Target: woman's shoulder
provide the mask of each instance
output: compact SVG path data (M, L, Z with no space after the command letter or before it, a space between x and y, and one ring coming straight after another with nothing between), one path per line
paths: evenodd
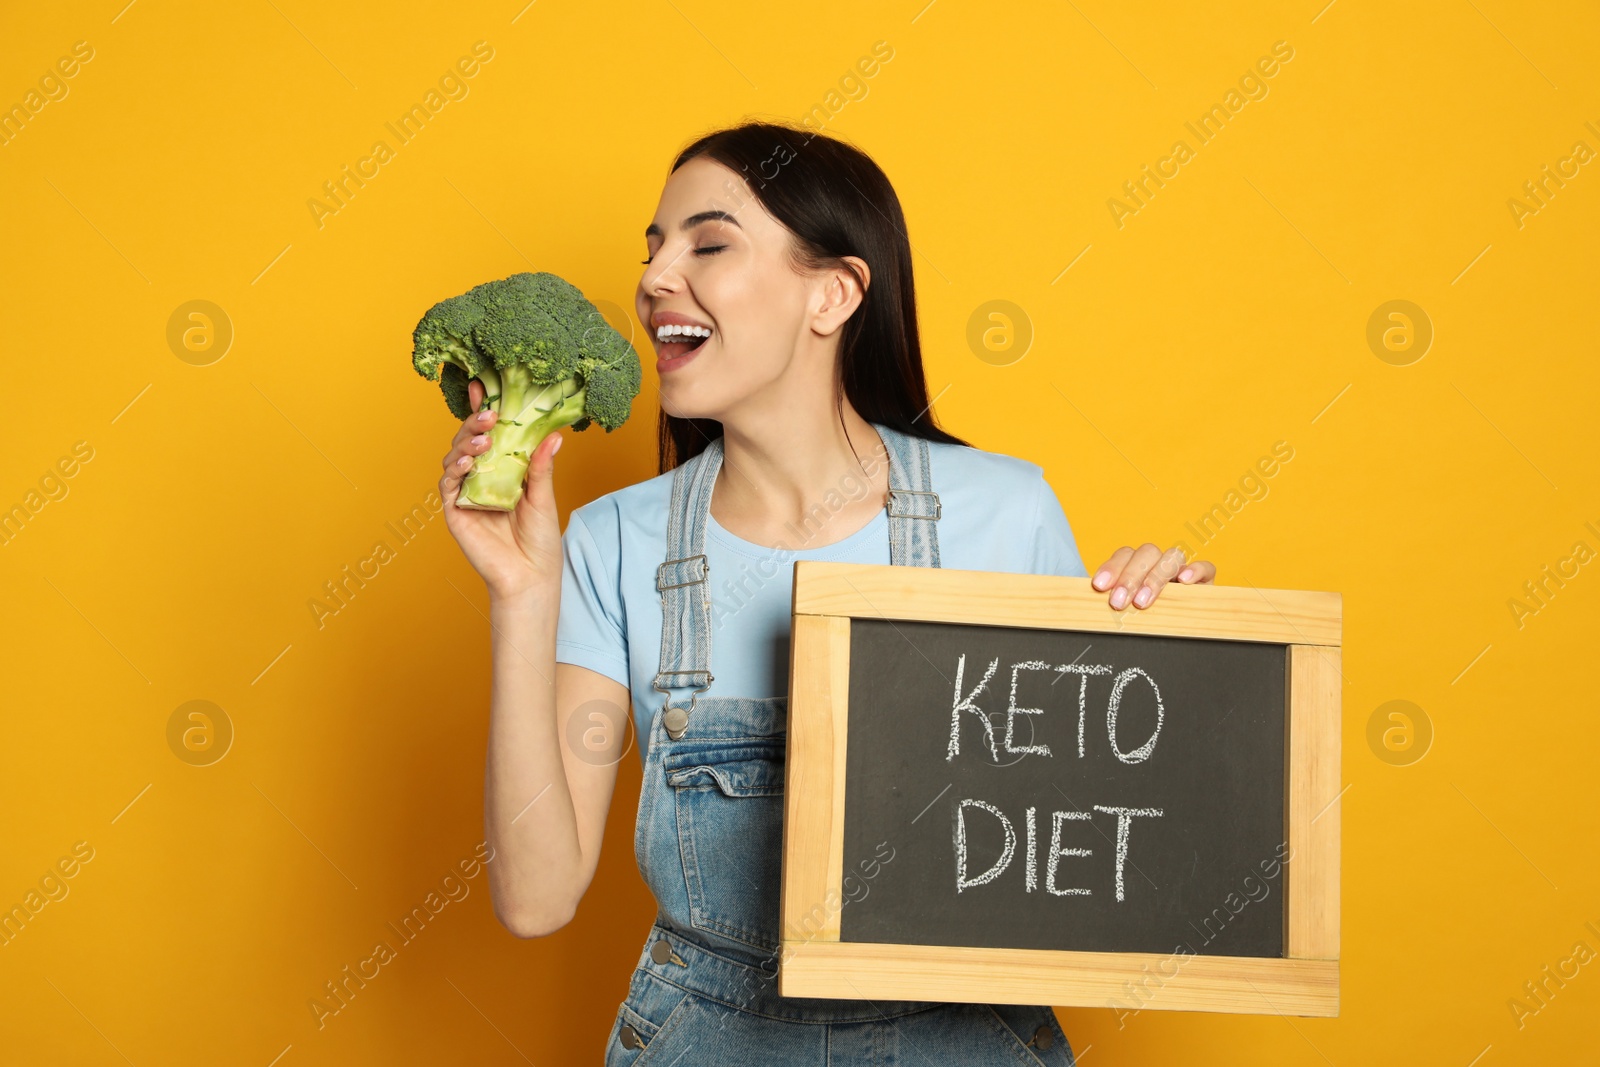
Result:
M661 536L665 537L665 520L670 500L673 472L668 472L611 491L573 509L568 525L575 520L588 530L598 541L618 541L624 529L659 529Z
M943 515L954 521L949 531L956 536L940 547L950 567L1023 573L1083 576L1087 575L1066 514L1041 465L1019 457L962 445L929 443L934 489L940 493Z
M974 446L928 441L934 488L941 493L969 491L984 497L1010 498L1032 503L1044 481L1043 466L1028 460L1004 453L987 451Z

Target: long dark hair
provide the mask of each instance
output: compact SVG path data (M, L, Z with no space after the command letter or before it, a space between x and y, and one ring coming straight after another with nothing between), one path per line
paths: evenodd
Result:
M968 443L938 427L927 394L917 321L911 251L901 205L887 176L867 154L841 140L801 127L751 120L701 136L677 155L672 172L702 154L741 174L765 209L792 233L796 264L807 271L842 266L861 276L840 256L860 256L871 270L863 301L841 330L838 382L842 394L865 420L932 441L964 445ZM676 417L662 410L659 417L659 473L664 473L702 451L723 429L716 419Z

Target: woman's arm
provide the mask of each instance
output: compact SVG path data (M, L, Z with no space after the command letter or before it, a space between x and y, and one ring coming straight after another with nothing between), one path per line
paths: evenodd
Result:
M496 915L510 931L521 937L545 936L569 922L594 873L627 726L628 693L622 684L584 668L554 662L561 593L562 545L553 488L553 458L561 443L561 434L547 436L531 457L523 494L511 513L457 508L455 502L474 457L486 451L496 412L482 411L463 421L444 460L439 488L448 527L471 564L484 580L489 593L493 667L489 737L485 776L485 829L493 861L487 868ZM480 408L484 389L476 378L468 384L472 408Z
M496 916L510 932L524 938L548 935L568 924L595 873L624 740L628 737L629 694L622 684L584 667L553 662L559 588L553 598L538 596L491 604L494 673L485 782L485 829L495 862L487 867Z

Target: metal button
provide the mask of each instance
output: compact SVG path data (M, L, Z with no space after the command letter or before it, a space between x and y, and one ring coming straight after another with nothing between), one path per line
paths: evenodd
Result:
M620 1043L627 1049L636 1049L645 1047L645 1043L640 1037L635 1029L630 1024L624 1024L621 1028L619 1034Z
M1047 1050L1053 1046L1054 1036L1047 1023L1039 1026L1034 1035L1032 1043L1041 1050Z
M663 718L663 726L671 738L676 739L686 730L688 719L688 714L684 709L677 707L672 707L665 712Z
M670 944L665 938L657 941L651 946L650 953L651 959L657 964L666 964L674 953Z

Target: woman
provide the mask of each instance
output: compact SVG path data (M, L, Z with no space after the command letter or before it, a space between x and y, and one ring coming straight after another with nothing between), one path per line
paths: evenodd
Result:
M779 997L776 986L779 847L792 561L803 558L1084 576L1067 518L1036 464L974 449L934 425L921 366L910 250L900 205L888 179L864 153L831 138L780 125L749 123L703 136L678 155L651 225L635 309L653 337L660 380L660 475L576 508L562 536L551 483L559 433L534 451L523 497L510 515L446 507L448 525L490 591L494 671L485 805L493 901L501 923L522 938L549 934L569 922L595 871L632 701L644 770L635 840L636 860L660 907L605 1049L606 1064L1071 1063L1072 1054L1050 1008ZM1148 545L1115 551L1094 578L1113 608L1147 607L1168 580L1210 582L1215 568ZM495 415L487 412L466 420L445 459L440 496L451 505ZM609 734L613 742L597 752L588 741Z

